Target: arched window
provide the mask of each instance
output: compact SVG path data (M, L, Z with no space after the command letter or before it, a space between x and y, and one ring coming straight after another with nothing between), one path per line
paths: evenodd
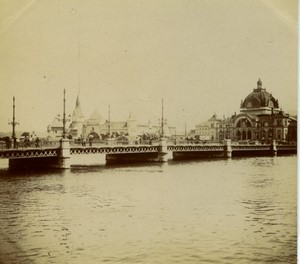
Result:
M237 140L240 140L241 138L241 132L238 130L236 134Z
M247 139L252 139L251 132L252 131L248 130L247 135Z
M246 131L243 131L242 134L242 139L245 140L246 138Z
M277 130L277 139L280 140L281 140L281 130Z

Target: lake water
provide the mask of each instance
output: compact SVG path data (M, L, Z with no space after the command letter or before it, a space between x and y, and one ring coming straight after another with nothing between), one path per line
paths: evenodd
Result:
M284 157L267 157L220 160L210 160L179 162L172 162L165 164L141 164L137 165L78 167L66 171L20 172L13 173L4 168L0 169L0 263L231 263L297 263L297 156Z

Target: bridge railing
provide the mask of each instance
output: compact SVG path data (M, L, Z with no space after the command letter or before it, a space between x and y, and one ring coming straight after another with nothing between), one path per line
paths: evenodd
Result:
M119 141L112 139L110 140L94 140L83 142L79 142L76 140L70 140L70 147L99 147L104 146L139 145L158 145L160 140L141 140ZM28 149L35 149L54 148L58 148L60 144L59 140L50 140L42 139L38 141L19 141L14 144L10 141L9 142L0 140L0 151L10 150L17 149L21 150ZM167 140L167 145L201 145L218 146L225 144L222 142L212 141L190 140ZM238 145L270 145L270 142L252 141L231 141L231 146ZM284 142L280 141L276 143L279 146L297 146L297 142Z
M171 140L167 142L169 143L167 144L174 145L203 145L203 146L207 145L216 146L223 145L223 143L222 142L208 141L186 140Z
M139 140L119 141L115 140L111 139L113 140L99 140L83 141L71 140L70 142L70 146L73 147L93 147L109 146L134 145L158 145L159 141L157 140L145 140L139 141Z
M10 142L0 141L0 151L11 150L16 150L35 149L54 148L58 148L60 143L59 142L58 140L46 140L42 139L38 141L20 141L14 142L16 143Z

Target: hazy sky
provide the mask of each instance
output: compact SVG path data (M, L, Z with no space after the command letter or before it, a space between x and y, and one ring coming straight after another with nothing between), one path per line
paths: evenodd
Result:
M154 124L161 115L161 98L165 103L165 115L171 124L183 128L185 121L189 129L206 120L215 113L220 116L232 114L239 111L240 102L255 88L257 80L261 78L266 89L271 92L285 111L295 113L297 108L297 38L298 32L297 19L297 0L105 0L0 0L0 131L10 131L11 127L7 124L12 115L12 97L16 96L16 115L20 124L17 129L21 131L30 130L45 131L55 115L62 112L62 97L64 87L67 92L67 113L71 113L74 108L76 97L79 92L83 113L88 118L96 108L106 120L109 103L111 107L111 119L118 121L126 120L130 112L144 124L150 119Z

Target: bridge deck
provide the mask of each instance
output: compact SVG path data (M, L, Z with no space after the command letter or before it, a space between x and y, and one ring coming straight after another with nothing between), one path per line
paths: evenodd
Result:
M135 154L144 153L156 153L160 150L158 144L152 145L114 145L96 144L92 146L70 145L70 154L73 155L98 154L128 154L137 153ZM0 158L5 159L33 158L38 157L58 157L60 149L56 144L51 146L43 147L34 148L36 147L8 149L4 148L0 149ZM168 144L167 149L170 152L221 152L225 150L223 144L219 143L215 143L211 144ZM231 145L232 152L256 152L267 151L271 149L271 145L266 145L260 144L256 145L252 144L236 144L234 141ZM277 145L276 147L278 152L287 153L290 151L294 153L298 150L296 145Z

